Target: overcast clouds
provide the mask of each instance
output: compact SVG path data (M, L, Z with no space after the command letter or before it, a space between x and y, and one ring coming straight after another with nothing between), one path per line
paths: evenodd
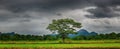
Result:
M47 30L46 29L47 25L51 22L52 19L67 18L71 18L77 21L82 23L83 27L81 28L87 29L89 31L95 31L99 33L106 33L115 31L116 32L120 32L120 14L120 0L0 0L0 31L3 32L17 32L21 34L47 34L51 33Z

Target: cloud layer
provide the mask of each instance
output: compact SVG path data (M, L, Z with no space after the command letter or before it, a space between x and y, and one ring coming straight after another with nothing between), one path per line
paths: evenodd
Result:
M118 32L120 32L119 30L120 26L119 27L120 9L120 0L99 0L101 1L95 0L0 0L0 31L3 32L13 32L13 31L17 32L21 34L37 34L35 35L42 34L47 34L51 33L47 30L46 29L47 25L51 22L52 19L69 18L71 18L77 21L82 23L83 25L82 29L83 28L84 28L90 31L95 31L101 33L105 33L113 31Z

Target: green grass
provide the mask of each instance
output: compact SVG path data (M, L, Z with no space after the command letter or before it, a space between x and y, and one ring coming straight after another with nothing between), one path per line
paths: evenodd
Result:
M74 43L78 44L85 43L83 44L93 43L91 44L98 43L120 43L120 40L66 40L66 43L72 43L76 44ZM46 44L53 43L58 43L62 40L50 41L46 40L48 41L0 41L0 44L35 44L48 43Z
M80 47L120 47L120 40L78 40L80 41L76 40L76 41L71 40L67 40L67 44L60 44L59 41L1 41L0 44L0 48L8 47L6 48L15 47L21 47L25 48L30 47L30 48L39 47L51 47L58 48L62 47L63 48L67 48ZM71 44L68 44L69 43Z
M120 47L120 43L110 43L106 44L0 44L1 49L2 48L7 47L9 48L10 47L49 47L60 48L58 47L66 48L79 47Z

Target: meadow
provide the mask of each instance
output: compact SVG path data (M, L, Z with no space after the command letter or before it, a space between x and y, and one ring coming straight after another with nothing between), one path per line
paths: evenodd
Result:
M60 40L58 41L59 40L55 41L50 41L46 40L48 41L0 41L0 49L19 49L17 48L21 49L19 48L24 49L24 48L27 49L31 49L29 48L33 49L31 48L36 49L50 49L48 48L53 49L57 49L55 48L60 49L68 48L71 49L80 49L80 48L84 49L88 48L86 49L108 49L112 48L116 49L120 49L120 40L73 40L75 41L71 40L66 40L66 43L62 44L64 43L60 43Z

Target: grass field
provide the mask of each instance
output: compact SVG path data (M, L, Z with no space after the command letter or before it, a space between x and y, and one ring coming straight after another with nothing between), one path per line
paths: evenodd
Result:
M120 49L120 40L82 40L78 41L67 41L67 43L65 44L60 44L59 41L1 41L0 43L0 47L1 49L4 48L12 48L13 49L13 47L19 48L17 47L22 48L43 48L41 49L46 48L52 48L50 49L59 48L93 48L91 49L96 48L106 48L104 49L109 48L115 48Z

